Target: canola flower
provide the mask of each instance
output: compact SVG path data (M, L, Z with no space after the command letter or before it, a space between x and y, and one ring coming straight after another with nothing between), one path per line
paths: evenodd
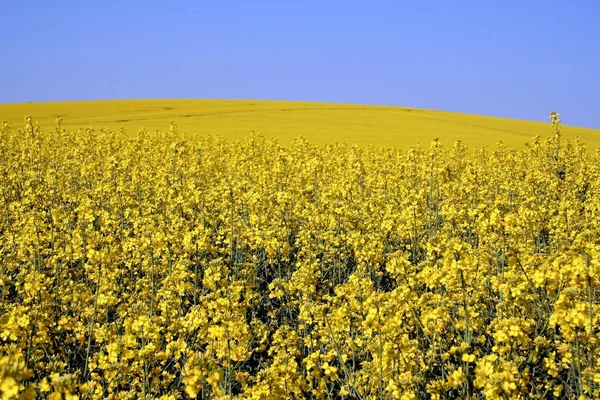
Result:
M0 130L0 399L139 399L217 398L230 399L449 399L600 398L599 314L600 254L600 152L588 150L582 142L565 140L558 114L551 114L554 135L544 140L536 136L521 150L500 143L494 148L468 149L461 141L446 149L437 139L430 146L405 149L348 146L344 144L317 146L300 137L288 146L255 134L238 141L182 133L174 123L168 132L92 130L67 131L58 119L54 130L44 132L30 116L22 129L3 124Z

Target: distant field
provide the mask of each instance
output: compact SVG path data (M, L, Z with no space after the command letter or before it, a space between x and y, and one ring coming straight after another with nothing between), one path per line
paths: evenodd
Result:
M493 146L501 139L508 145L521 147L535 135L546 137L552 132L548 124L536 122L399 107L369 106L326 103L241 100L117 100L113 101L93 101L15 104L0 104L0 121L6 120L14 126L20 126L25 116L31 114L39 121L43 128L53 127L56 115L63 117L65 126L70 129L89 127L118 129L122 127L133 132L141 128L167 130L171 121L175 122L181 130L191 133L218 135L230 139L243 137L255 129L270 137L278 137L281 143L288 143L302 134L312 142L321 144L345 141L350 144L404 147L415 145L419 143L428 145L432 139L438 137L444 145L452 145L458 138L470 146ZM578 136L593 148L600 146L600 130L572 127L565 127L564 136L574 138Z

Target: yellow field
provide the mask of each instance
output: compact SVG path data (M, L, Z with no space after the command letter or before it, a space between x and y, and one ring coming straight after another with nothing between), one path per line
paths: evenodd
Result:
M409 108L320 103L240 100L125 100L121 101L99 101L11 104L0 105L0 122L4 120L16 126L21 126L25 115L33 115L44 129L53 128L55 117L61 115L67 128L72 129L89 127L118 129L122 127L130 131L136 131L141 128L167 130L171 121L175 122L181 130L189 133L212 134L228 139L244 137L253 130L258 130L268 137L276 137L285 145L303 134L312 143L321 144L345 141L350 144L403 147L420 144L427 145L437 136L444 144L449 145L460 139L470 147L479 146L495 147L498 140L503 140L507 145L521 147L535 135L545 136L549 135L548 124L544 123ZM591 147L600 147L600 130L565 127L565 137L579 137Z
M0 125L0 399L8 399L274 399L507 399L600 398L600 155L561 137L558 120L547 129L556 133L520 150L500 145L490 149L468 149L461 143L443 146L435 141L416 149L381 149L344 145L317 146L301 138L285 146L256 134L237 140L220 140L170 129L141 135L105 130L69 131L59 124L42 130L29 118L17 129Z

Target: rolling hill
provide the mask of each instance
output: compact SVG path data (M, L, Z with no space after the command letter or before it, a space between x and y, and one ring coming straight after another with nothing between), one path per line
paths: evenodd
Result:
M549 123L545 123L458 113L400 107L302 102L243 100L200 100L158 99L154 100L127 100L0 104L0 121L7 121L14 126L21 126L26 115L33 115L44 129L53 127L56 116L62 116L67 129L92 127L117 129L124 128L132 133L142 128L167 130L173 120L181 130L192 133L217 135L229 139L242 137L254 130L262 132L266 137L277 136L281 143L287 143L303 134L311 142L322 144L345 141L350 144L407 147L419 144L428 145L433 138L439 138L444 145L449 146L459 139L471 147L493 147L500 139L510 146L521 147L535 135L545 137L553 134ZM570 138L580 137L591 149L600 146L600 130L565 126L564 135Z

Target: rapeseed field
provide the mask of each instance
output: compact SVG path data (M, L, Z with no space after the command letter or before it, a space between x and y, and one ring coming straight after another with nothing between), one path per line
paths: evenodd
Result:
M209 134L230 140L245 138L251 131L260 131L266 138L277 138L281 144L288 145L302 135L311 143L321 145L345 142L351 145L396 147L407 148L418 145L427 146L435 138L448 145L459 139L469 147L495 146L500 139L508 146L522 148L534 136L547 136L547 127L545 123L411 108L305 102L242 100L113 100L97 101L8 104L0 104L0 122L4 120L18 127L25 115L34 115L44 130L53 129L56 116L63 118L66 128L70 130L93 128L124 129L133 134L143 128L150 130L167 130L173 120L184 133ZM591 147L600 147L600 130L572 127L565 130L565 136L572 139L578 137Z
M319 131L286 130L281 141L258 133L242 135L246 124L217 126L226 116L212 116L194 131L173 124L159 131L161 116L145 110L147 130L115 129L133 122L132 110L86 109L89 114L67 122L81 129L68 128L60 118L49 125L48 117L60 108L48 108L41 125L33 118L0 126L0 398L5 399L176 399L180 398L263 399L504 399L600 398L600 155L591 139L587 145L553 113L551 124L498 123L505 140L481 147L443 139L461 133L474 144L492 142L492 136L478 136L476 125L493 135L494 119L468 119L462 127L448 115L415 133L409 119L433 113L383 109L376 146L342 144L345 123L352 142L368 142L357 129L361 114L331 130L340 143L319 144L330 125L315 112L312 125L325 124ZM281 122L265 104L245 122L264 121L272 135ZM438 139L415 146L403 145L438 130ZM395 138L381 128L387 123L399 129ZM94 122L107 128L86 127Z

